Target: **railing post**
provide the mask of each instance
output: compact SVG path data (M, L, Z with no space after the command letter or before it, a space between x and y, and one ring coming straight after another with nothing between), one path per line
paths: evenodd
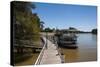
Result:
M47 42L48 37L48 33L46 31L46 45L45 46L47 50L48 47L48 40Z

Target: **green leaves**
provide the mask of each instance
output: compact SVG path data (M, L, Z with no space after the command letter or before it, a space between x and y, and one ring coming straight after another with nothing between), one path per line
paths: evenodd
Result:
M17 13L17 11L23 12L27 12L25 13L31 12L31 9L35 9L35 5L29 2L24 2L18 1L14 1L13 3L14 9Z
M33 40L33 42L41 40L40 39L40 33L39 35L40 31L40 20L36 13L32 14L32 13L31 9L35 9L35 5L33 3L25 2L14 1L13 4L14 18L12 18L16 20L12 23L15 23L14 27L15 25L15 38L19 40L20 40L24 39L23 40L27 39L28 40Z

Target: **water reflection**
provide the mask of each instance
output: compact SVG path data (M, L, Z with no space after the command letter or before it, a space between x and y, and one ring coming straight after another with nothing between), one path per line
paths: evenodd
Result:
M63 49L63 51L65 55L65 62L73 62L77 60L79 55L78 52L78 50L76 49L73 50L69 49Z
M77 34L78 38L76 46L77 45L78 45L78 49L66 49L62 48L63 51L65 55L65 62L76 62L89 61L96 61L97 59L97 35L89 34L90 33L86 34Z

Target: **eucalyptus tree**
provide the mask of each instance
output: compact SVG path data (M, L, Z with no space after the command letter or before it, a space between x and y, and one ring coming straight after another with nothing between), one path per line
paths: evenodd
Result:
M14 41L16 41L16 42L19 46L19 47L25 44L23 42L25 42L27 42L24 40L28 40L29 42L27 43L32 44L34 42L39 41L40 34L39 36L40 29L40 25L39 27L40 23L40 19L36 13L32 13L32 9L33 10L36 8L34 4L35 3L25 2L17 1L13 1L12 4L12 10L13 18L12 18L14 26L13 24L13 26L14 30L13 28L14 32ZM22 53L22 49L19 49L19 52ZM23 41L22 43L22 39Z
M45 23L42 21L40 21L40 30L43 31L44 25Z

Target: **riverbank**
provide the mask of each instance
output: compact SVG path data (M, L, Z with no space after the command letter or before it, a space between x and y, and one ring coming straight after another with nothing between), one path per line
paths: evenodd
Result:
M15 64L15 66L20 66L31 65L35 64L36 61L38 57L39 53L33 53L31 57L28 58L21 62Z

